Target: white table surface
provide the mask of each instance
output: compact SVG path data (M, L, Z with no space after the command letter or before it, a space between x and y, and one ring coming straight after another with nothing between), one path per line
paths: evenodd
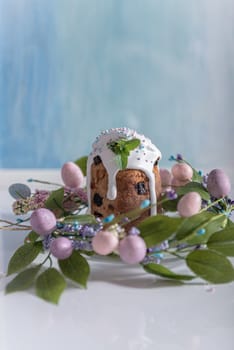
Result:
M2 276L6 269L8 260L18 246L23 242L24 232L6 232L0 231L0 350L37 350L41 349L62 350L68 349L117 350L146 350L150 349L173 350L234 350L234 284L221 285L210 287L200 281L182 285L164 280L145 273L138 267L130 267L121 263L109 263L101 261L90 261L92 271L87 290L71 287L65 291L61 299L58 307L38 299L32 292L23 292L4 295L4 287L7 280ZM0 218L13 218L11 211L12 200L7 191L8 186L15 182L23 182L32 177L47 180L60 181L59 172L55 170L28 170L16 171L0 170ZM169 260L169 266L174 268L182 273L184 266Z

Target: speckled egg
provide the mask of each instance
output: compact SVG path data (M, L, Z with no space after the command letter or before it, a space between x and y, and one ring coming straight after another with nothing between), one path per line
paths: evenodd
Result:
M39 208L41 209L36 209L32 214L30 219L30 223L32 227L32 230L41 235L47 235L54 231L56 227L56 218L53 212L48 209L44 208Z
M117 236L112 232L106 231L101 231L96 234L92 241L92 245L94 252L95 252L100 255L106 255L110 254L115 250L117 249L119 241Z
M146 254L146 250L147 248L145 242L141 237L133 235L129 235L121 240L119 246L119 252L121 260L129 264L136 264L141 262L144 258Z
M230 179L229 178L223 170L219 169L213 169L209 174L207 180L207 189L210 194L214 197L216 198L220 198L224 196L226 196L230 193L231 187Z
M172 179L172 175L170 171L167 169L162 169L164 168L160 169L160 173L161 183L163 187L170 186L171 184Z
M62 167L61 172L61 176L64 183L67 187L72 188L78 188L83 186L84 180L84 176L79 166L72 162L66 162Z
M51 241L50 247L50 251L54 257L55 257L60 260L63 260L67 258L71 255L73 251L73 247L72 242L71 240L65 237L59 237Z
M196 214L200 211L201 207L202 201L200 194L196 192L190 192L186 194L179 200L179 201L177 205L177 209L181 217L189 217Z
M189 182L191 181L187 180L183 180L185 181L179 180L173 177L171 182L171 186L174 187L182 187L184 186Z
M177 163L175 164L174 164L171 170L173 177L178 180L181 181L191 180L193 176L193 170L188 164L184 163Z

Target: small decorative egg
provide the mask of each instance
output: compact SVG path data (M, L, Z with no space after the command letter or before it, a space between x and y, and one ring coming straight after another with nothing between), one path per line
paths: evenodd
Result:
M177 163L175 164L174 164L171 170L173 177L178 180L181 181L191 180L193 176L193 170L188 164L184 163Z
M174 187L181 187L185 186L188 182L191 182L188 180L184 180L186 181L179 180L173 177L171 182L171 186Z
M44 236L49 234L55 230L56 226L56 218L53 212L48 209L44 208L39 208L41 209L36 209L32 214L30 219L30 223L31 225L33 230L37 233Z
M72 188L78 188L83 186L84 180L84 176L79 166L72 162L66 162L62 167L61 172L61 176L64 183L67 187Z
M129 264L136 264L141 262L144 258L146 254L146 250L147 248L144 240L140 237L136 235L129 235L121 240L119 244L119 249L120 258L125 262Z
M66 259L72 255L73 249L72 241L69 239L65 237L59 237L51 241L50 246L50 251L54 257L55 257L60 260Z
M170 171L167 169L160 169L160 173L161 183L163 187L170 186L171 184L172 179L172 175Z
M177 209L181 217L189 217L196 214L200 211L201 207L202 201L200 194L196 192L190 192L186 194L179 200L179 201L177 205Z
M213 169L209 174L207 180L207 189L210 194L214 197L216 198L220 198L224 196L226 196L230 193L231 187L230 179L229 178L223 170L219 169Z
M119 242L118 238L113 232L105 231L101 231L97 233L92 240L92 245L94 252L95 252L100 255L106 255L110 254L117 249Z

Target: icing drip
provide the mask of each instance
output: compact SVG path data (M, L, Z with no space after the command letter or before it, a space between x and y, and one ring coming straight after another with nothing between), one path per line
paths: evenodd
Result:
M119 170L121 170L118 165L114 153L108 148L107 143L118 140L122 138L128 140L135 139L135 138L140 140L140 145L135 149L130 152L126 169L134 169L143 171L149 179L150 195L151 204L153 204L151 211L151 215L155 215L157 212L157 199L155 187L155 175L153 171L155 161L161 158L161 152L154 146L150 140L143 135L138 134L136 131L126 128L117 128L103 131L96 139L93 145L93 150L88 157L87 170L87 188L89 203L89 210L91 206L90 190L91 174L91 166L93 162L93 158L96 156L100 156L108 174L108 185L107 198L111 200L115 199L117 195L116 176Z

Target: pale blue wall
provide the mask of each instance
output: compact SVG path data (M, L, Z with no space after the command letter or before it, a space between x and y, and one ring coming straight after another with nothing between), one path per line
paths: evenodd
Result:
M136 128L153 140L167 158L171 153L182 152L196 165L202 167L222 166L231 169L234 165L232 153L234 124L233 114L234 104L234 0L44 0L0 0L0 167L59 167L64 161L76 158L89 152L92 142L101 129L118 126L127 126Z

